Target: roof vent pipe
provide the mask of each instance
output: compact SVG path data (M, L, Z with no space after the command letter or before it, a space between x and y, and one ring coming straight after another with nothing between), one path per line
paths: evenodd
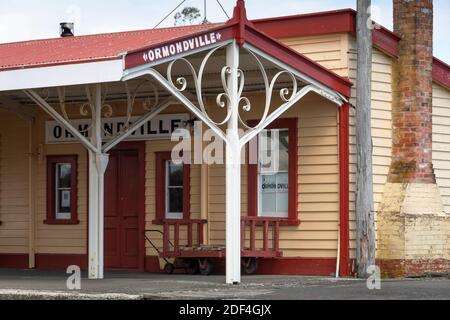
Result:
M74 23L64 22L62 23L60 23L60 36L63 37L73 37L74 35Z

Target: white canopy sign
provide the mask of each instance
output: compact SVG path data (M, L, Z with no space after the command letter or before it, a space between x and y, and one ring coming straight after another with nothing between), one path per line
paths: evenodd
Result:
M185 127L185 123L190 119L190 114L168 114L166 115L159 115L152 120L146 123L129 137L126 141L153 140L157 140L170 139L173 132L179 128ZM78 143L78 140L67 130L56 121L46 121L46 143L51 144ZM107 141L112 139L120 133L126 125L127 117L105 119L102 121L103 131L103 140ZM89 138L91 133L89 127L91 123L91 119L72 120L72 125L78 129L85 137ZM130 126L135 121L139 119L138 117L132 117L130 121Z

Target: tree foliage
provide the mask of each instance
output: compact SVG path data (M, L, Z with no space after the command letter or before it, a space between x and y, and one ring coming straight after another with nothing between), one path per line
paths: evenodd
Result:
M196 23L200 23L199 19L201 16L200 10L198 8L194 7L185 7L181 12L177 12L174 17L175 22L174 23L175 26L188 25L192 25Z

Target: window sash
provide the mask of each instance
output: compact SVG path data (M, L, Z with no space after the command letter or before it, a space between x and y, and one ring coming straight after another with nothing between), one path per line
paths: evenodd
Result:
M281 133L287 133L287 137L289 138L289 128L280 128L278 129L264 130L263 133L258 136L259 145L258 152L258 167L257 176L258 189L257 193L258 199L258 208L257 210L258 216L263 217L289 218L289 169L289 156L287 159L287 170L283 170L279 168L275 171L272 165L268 169L262 166L261 160L264 156L268 156L268 150L273 158L274 151L272 150L272 142L271 138L274 132L278 132L278 138L280 139ZM264 177L269 177L274 176L275 190L271 191L263 190L262 187ZM279 190L279 185L278 178L284 175L286 176L284 180L287 180L288 188L282 191ZM266 203L270 206L272 206L271 210L265 210L264 203L268 196L271 199ZM289 145L287 146L285 151L282 147L280 141L278 141L278 148L279 152L286 151L289 151ZM280 205L280 197L284 198L285 204L283 201ZM265 144L261 143L263 137L266 141ZM278 167L280 164L278 158ZM261 146L265 146L265 148L261 148ZM288 139L288 144L291 143Z
M55 174L55 220L70 220L72 217L72 187L73 183L72 178L72 172L73 168L71 163L56 163L54 168ZM71 187L60 187L62 178L61 173L61 169L65 166L70 167L69 178ZM61 197L61 193L64 193L65 196L68 197L68 200L65 200L64 197ZM68 211L60 210L63 208L68 208ZM68 202L63 205L63 200Z
M44 223L50 225L79 225L77 207L77 182L77 173L78 155L65 155L59 156L49 155L47 158L47 170L46 174L47 178L46 188L47 192L47 199L46 203L47 213Z
M182 178L181 185L170 185L170 168L173 162L169 160L170 161L166 161L165 166L166 170L165 171L165 180L166 184L165 189L165 206L166 210L165 214L167 219L183 219L184 212L183 211L183 206L184 196L183 192L184 186L184 174L182 174ZM180 212L173 212L169 209L171 208L170 190L181 190L180 195L181 193L181 208ZM184 173L184 168L181 164L183 173Z

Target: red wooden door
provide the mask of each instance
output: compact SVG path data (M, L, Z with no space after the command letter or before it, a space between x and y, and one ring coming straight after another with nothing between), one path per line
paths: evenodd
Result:
M105 268L132 269L139 269L141 260L141 227L141 201L143 201L140 196L144 190L138 190L142 185L138 182L141 180L140 171L140 159L139 150L133 149L119 149L111 152L109 164L105 176L105 229L104 233L105 241Z

